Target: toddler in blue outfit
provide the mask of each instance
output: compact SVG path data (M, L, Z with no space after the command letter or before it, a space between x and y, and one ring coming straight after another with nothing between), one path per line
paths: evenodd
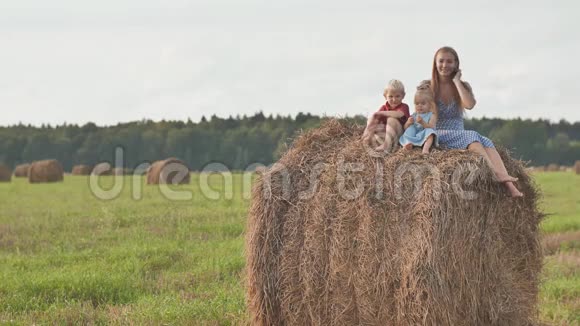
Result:
M437 109L432 92L428 89L418 89L415 95L414 101L415 107L415 111L407 121L404 126L405 131L399 140L404 149L410 149L414 146L423 147L422 151L424 154L428 154L432 145L437 146L437 135L435 131L435 127L437 122Z

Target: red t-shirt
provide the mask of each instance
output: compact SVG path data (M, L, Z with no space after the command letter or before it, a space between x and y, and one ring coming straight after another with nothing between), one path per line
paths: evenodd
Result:
M404 103L399 104L399 105L392 109L388 102L387 102L379 109L379 113L381 111L398 111L404 113L403 117L402 117L398 119L402 126L406 123L408 118L410 117L410 113L408 105ZM386 117L382 117L378 119L380 123L386 124L387 119Z

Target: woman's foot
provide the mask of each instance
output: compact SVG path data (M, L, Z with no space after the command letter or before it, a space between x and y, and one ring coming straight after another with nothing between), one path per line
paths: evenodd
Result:
M404 150L411 150L413 147L413 145L409 143L410 144L405 144L403 147Z
M516 182L520 179L511 176L507 174L503 175L496 175L496 178L497 182L503 183L510 182Z
M510 197L515 198L523 197L524 196L522 192L520 192L512 182L506 182L505 185L509 193Z

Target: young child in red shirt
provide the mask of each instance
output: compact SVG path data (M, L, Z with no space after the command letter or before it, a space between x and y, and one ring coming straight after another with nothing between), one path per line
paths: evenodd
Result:
M384 142L374 149L377 151L382 151L389 152L395 149L403 132L403 127L410 116L408 105L402 102L405 95L405 91L403 83L399 80L393 79L387 85L383 94L387 102L376 112L369 116L366 128L363 134L363 139L370 147L375 136L380 139L384 133Z

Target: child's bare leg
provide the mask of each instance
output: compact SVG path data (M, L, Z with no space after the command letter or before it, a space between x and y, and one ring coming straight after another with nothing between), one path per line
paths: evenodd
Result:
M377 146L377 150L382 151L390 151L390 150L392 146L392 136L389 132L389 129L388 122L386 126L385 124L385 136L383 144L378 147Z
M398 119L392 118L388 118L386 127L386 131L387 135L389 135L391 143L389 147L386 148L389 150L394 150L396 147L398 143L400 135L402 135L403 132L402 127Z
M426 141L425 142L423 148L422 153L427 154L428 154L432 145L434 137L433 135L430 135Z
M389 151L391 147L392 142L392 138L390 134L389 133L385 131L385 134L383 143L377 147L376 148L375 150L378 151Z
M363 139L367 137L371 137L376 131L376 129L379 123L378 119L374 117L374 113L371 113L368 117L366 127L363 133Z

